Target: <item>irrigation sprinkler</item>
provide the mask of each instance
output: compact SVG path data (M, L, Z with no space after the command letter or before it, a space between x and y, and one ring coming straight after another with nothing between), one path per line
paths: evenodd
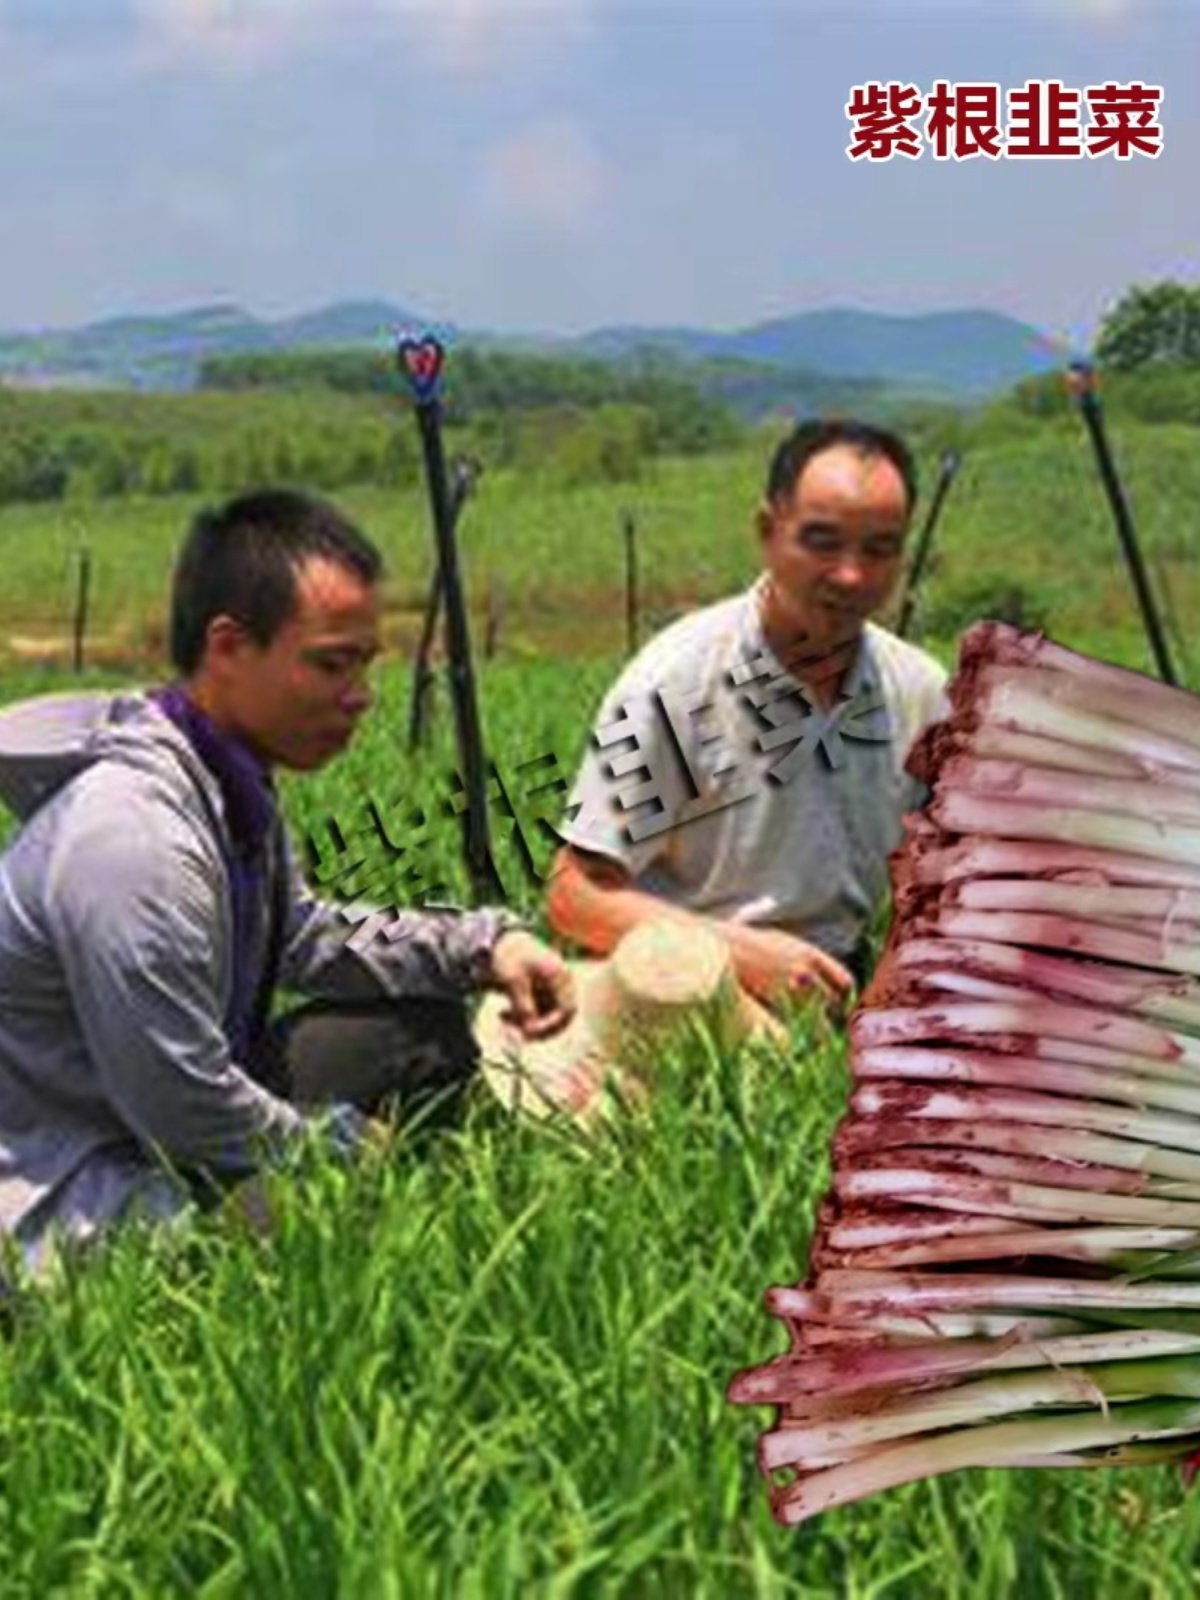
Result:
M440 563L436 563L426 599L420 636L414 657L413 684L410 708L408 747L411 752L419 748L423 741L434 682L434 676L430 662L440 608L442 589ZM461 455L455 460L453 480L450 493L450 514L456 531L463 508L484 468L476 458Z
M73 671L77 674L82 673L84 662L84 647L87 627L91 570L91 551L85 546L76 548L76 588L73 621Z
M1094 367L1090 362L1078 360L1070 363L1067 377L1068 389L1077 401L1092 442L1099 471L1133 583L1138 603L1160 676L1165 683L1176 687L1179 682L1172 663L1163 624L1158 612L1126 497L1109 447Z
M468 618L458 560L453 502L447 476L441 425L440 381L445 357L444 346L435 338L429 335L399 338L396 359L410 385L421 441L438 556L437 567L444 604L447 650L457 743L465 792L465 836L467 865L476 904L504 899L504 894L490 849L487 807L487 775L472 665Z
M925 521L918 538L905 580L905 584L896 631L899 637L906 637L916 611L918 590L927 564L934 534L944 503L961 464L961 456L956 450L950 449L942 454L938 477Z

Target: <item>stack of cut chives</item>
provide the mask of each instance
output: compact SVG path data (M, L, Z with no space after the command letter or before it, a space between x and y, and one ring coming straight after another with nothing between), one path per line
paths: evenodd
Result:
M850 1028L854 1093L834 1142L834 1187L821 1209L805 1285L768 1290L767 1307L787 1325L792 1350L733 1379L730 1400L778 1408L759 1450L775 1516L786 1525L901 1483L970 1466L1076 1466L1188 1460L1200 1444L1200 697L988 621L967 632L951 689L952 716L923 734L908 764L932 789L927 809L906 819L906 842L891 860L895 910L887 950Z

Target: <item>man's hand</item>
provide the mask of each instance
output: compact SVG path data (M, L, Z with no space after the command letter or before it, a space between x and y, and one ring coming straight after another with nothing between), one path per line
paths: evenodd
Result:
M573 979L565 963L558 953L529 933L517 930L502 934L493 948L489 984L507 995L509 1005L504 1018L517 1026L525 1038L533 1040L552 1036L563 1029L574 1015L576 1008Z
M821 949L781 930L737 925L735 929L726 924L724 931L731 937L739 979L752 993L769 1003L784 996L801 997L807 992L815 992L827 1002L840 1006L846 1003L854 986L854 977L841 963Z

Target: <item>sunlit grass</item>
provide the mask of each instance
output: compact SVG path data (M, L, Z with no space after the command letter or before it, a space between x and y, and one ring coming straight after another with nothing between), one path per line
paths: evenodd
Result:
M642 637L678 609L714 600L750 583L759 566L752 519L765 468L765 441L727 456L653 463L640 483L569 490L500 470L485 475L460 524L463 564L479 645L489 590L499 610L499 659L511 661L617 656L626 649L623 518L628 510L637 518ZM927 614L957 619L931 645L950 653L964 609L982 579L1016 584L1059 640L1153 670L1153 664L1121 551L1082 428L1049 423L1039 436L969 451L945 507L923 589ZM92 549L91 660L162 663L166 600L173 554L190 517L208 496L0 507L0 553L6 572L0 603L0 659L13 639L60 643L58 661L66 661L74 606L77 547ZM1193 427L1113 424L1112 441L1147 557L1167 577L1186 646L1200 621L1194 571L1200 547L1193 510L1200 496L1200 456ZM434 557L424 492L363 488L333 496L379 544L389 568L387 637L404 649L415 640ZM920 462L927 492L936 477L936 454Z
M481 1093L463 1129L352 1169L318 1163L273 1185L275 1231L266 1238L215 1218L173 1234L127 1234L24 1307L0 1362L0 1542L7 1593L460 1595L597 1594L1005 1597L1188 1595L1200 1513L1165 1468L1128 1473L971 1472L895 1490L786 1534L771 1524L752 1449L765 1415L726 1406L722 1393L732 1371L783 1346L759 1305L762 1287L796 1279L828 1171L824 1154L846 1090L842 1048L810 1020L795 1018L789 1054L755 1048L724 1060L699 1039L661 1062L659 1100L650 1115L586 1142L571 1131L513 1125Z

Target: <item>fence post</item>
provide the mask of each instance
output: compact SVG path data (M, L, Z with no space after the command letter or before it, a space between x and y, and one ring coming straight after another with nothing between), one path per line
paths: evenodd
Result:
M498 582L493 575L489 573L486 590L486 602L485 628L483 653L485 659L493 659L497 652L503 613L503 596Z
M637 544L637 525L632 511L625 509L622 519L625 554L626 622L628 655L632 655L637 651L639 640L639 610Z
M76 591L73 624L73 669L76 674L82 672L84 663L84 648L87 626L91 568L90 550L85 546L76 548Z

